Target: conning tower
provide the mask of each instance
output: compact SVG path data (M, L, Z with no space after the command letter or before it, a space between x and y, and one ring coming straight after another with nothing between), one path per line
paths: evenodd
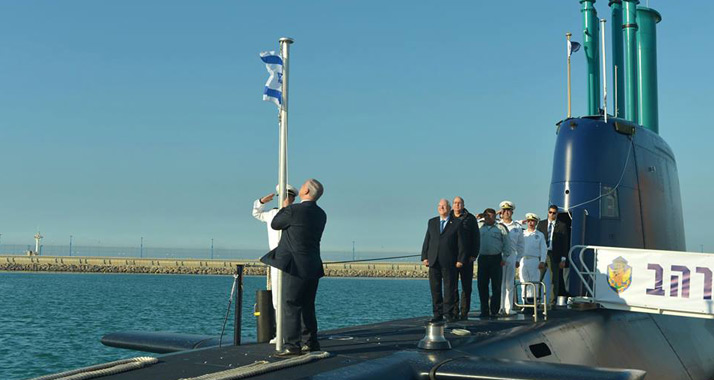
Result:
M662 19L659 13L653 9L637 6L638 0L609 0L613 18L611 23L613 40L612 53L613 66L617 66L614 115L604 118L598 102L594 103L590 96L599 88L599 71L590 68L599 58L586 53L597 45L588 45L596 29L594 0L580 0L583 16L583 37L588 68L586 82L588 87L587 116L562 120L558 124L549 202L562 208L560 218L571 224L571 245L581 244L668 250L685 250L684 227L677 167L674 155L670 147L659 134L657 97L656 26ZM571 287L577 285L571 276ZM591 79L598 76L598 85Z

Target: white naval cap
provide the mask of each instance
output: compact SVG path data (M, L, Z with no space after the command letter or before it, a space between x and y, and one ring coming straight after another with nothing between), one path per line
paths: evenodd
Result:
M526 221L531 220L539 221L539 217L534 213L526 213L525 217L526 219Z
M503 209L507 209L514 210L515 208L515 204L512 202L508 200L503 200L499 205L500 208Z
M294 187L289 184L286 185L288 194L295 196L299 193L298 192ZM276 185L276 194L279 194L279 185Z

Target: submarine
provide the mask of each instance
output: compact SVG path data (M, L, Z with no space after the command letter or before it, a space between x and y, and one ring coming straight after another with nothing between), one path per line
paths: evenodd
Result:
M139 357L40 378L44 379L78 378L174 380L179 379L391 379L670 379L714 380L714 321L709 317L662 311L639 312L627 305L604 307L592 293L596 282L587 276L595 264L595 247L608 247L617 252L642 251L669 252L673 255L686 251L680 190L675 155L660 134L657 115L656 26L662 18L656 10L638 5L639 0L610 0L613 68L616 73L614 111L611 116L600 102L599 24L593 0L579 0L583 21L583 48L587 61L588 115L566 118L556 124L556 138L548 203L559 206L559 218L570 227L571 273L567 287L574 300L569 306L537 311L545 314L537 320L520 315L494 319L474 317L446 325L427 323L428 318L413 318L319 332L318 339L323 350L287 359L276 358L273 344L253 343L217 347L214 343L192 342L191 336L175 337L176 344L161 346L148 335L139 334L108 344L164 354L155 358Z

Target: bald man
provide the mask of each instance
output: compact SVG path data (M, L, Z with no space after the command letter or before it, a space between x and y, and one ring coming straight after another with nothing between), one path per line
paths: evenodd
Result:
M467 259L462 267L457 269L456 277L456 286L454 287L455 311L454 317L464 320L468 319L468 314L470 310L472 289L473 289L473 276L474 262L478 256L480 244L480 236L476 217L465 208L465 203L462 197L456 196L453 201L452 217L461 221L461 225L462 229L465 247L467 254ZM461 281L461 296L459 305L459 296L458 287L459 277Z

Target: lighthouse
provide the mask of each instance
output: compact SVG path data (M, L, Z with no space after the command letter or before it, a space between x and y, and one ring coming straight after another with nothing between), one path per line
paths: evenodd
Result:
M35 252L38 256L40 253L40 240L44 237L40 234L39 230L34 237L36 242Z

